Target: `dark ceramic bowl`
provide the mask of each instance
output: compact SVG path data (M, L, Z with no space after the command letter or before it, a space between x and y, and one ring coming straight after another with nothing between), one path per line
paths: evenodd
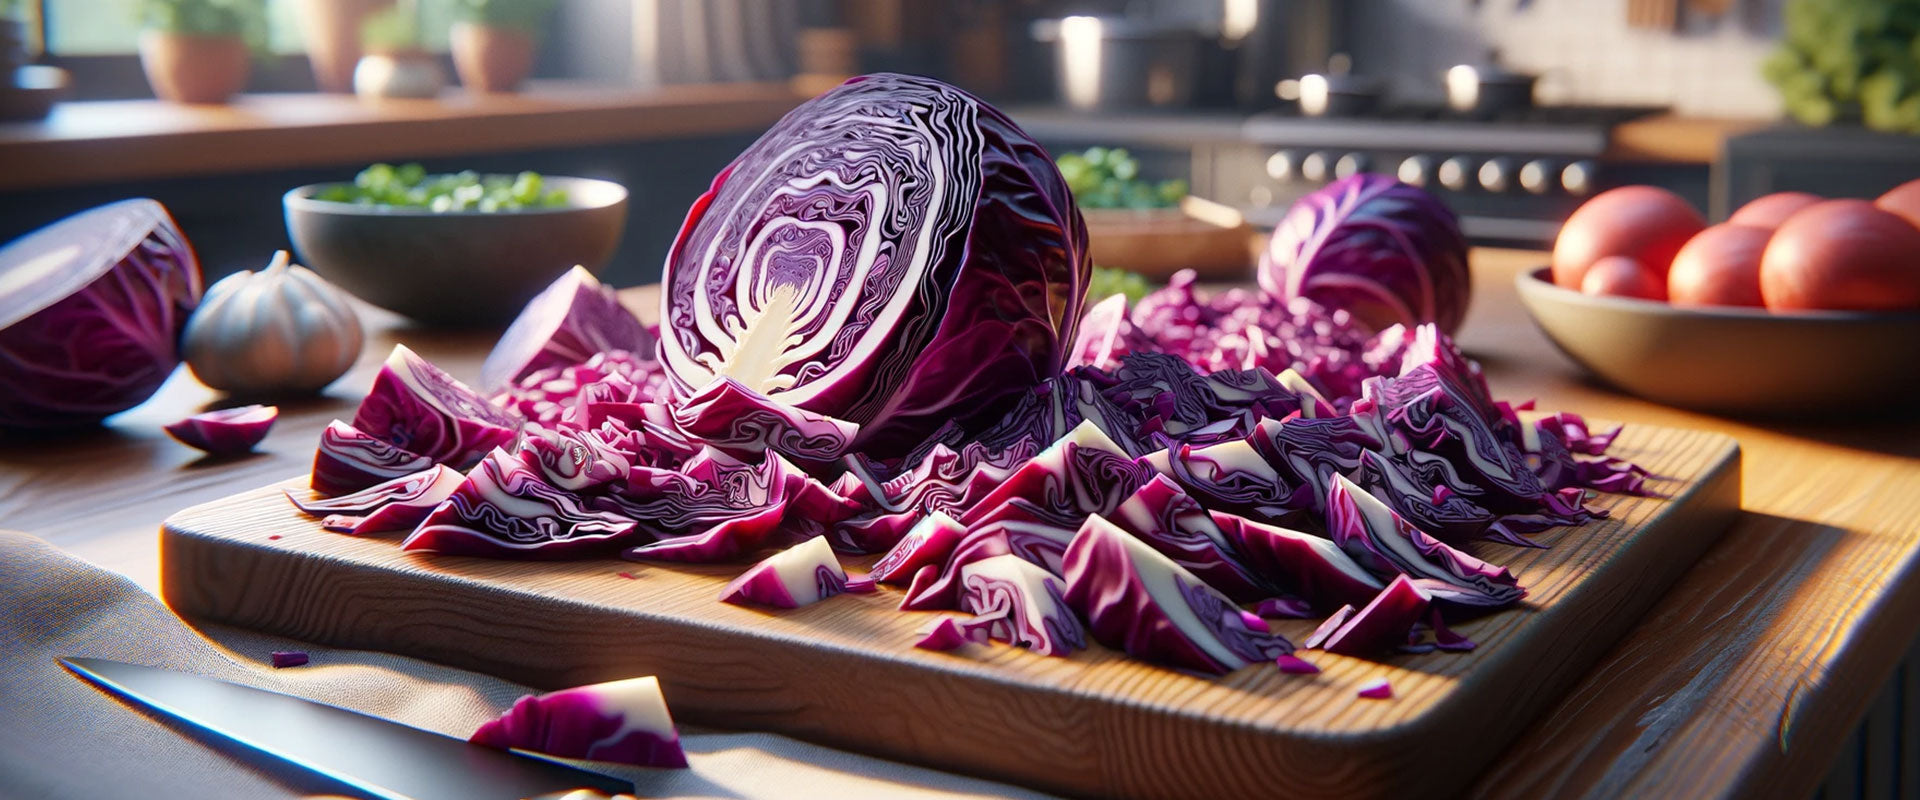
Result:
M314 195L335 184L316 184L292 189L283 198L287 227L301 263L360 298L426 324L448 327L496 326L510 321L535 294L576 263L595 273L612 257L624 230L629 195L622 185L606 181L568 177L545 177L545 186L567 192L568 206L500 212L433 212L426 209L367 206L314 199Z
M1545 266L1517 277L1518 292L1536 324L1562 352L1603 380L1627 392L1664 404L1718 414L1836 418L1866 413L1920 408L1920 313L1810 312L1778 313L1746 308L1684 308L1633 298L1591 296L1554 285Z

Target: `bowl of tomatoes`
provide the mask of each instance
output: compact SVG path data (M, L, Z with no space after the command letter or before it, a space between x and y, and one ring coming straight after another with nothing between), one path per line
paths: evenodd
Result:
M1655 402L1713 413L1753 416L1831 417L1920 408L1920 180L1873 200L1828 199L1797 192L1761 197L1711 226L1685 200L1653 186L1622 187L1598 195L1572 214L1556 242L1551 264L1517 277L1518 293L1536 324L1563 353L1606 383Z

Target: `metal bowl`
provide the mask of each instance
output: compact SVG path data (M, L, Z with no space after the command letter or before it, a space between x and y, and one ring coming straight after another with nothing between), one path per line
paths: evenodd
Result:
M1779 313L1747 308L1688 308L1633 298L1588 295L1552 284L1547 266L1517 276L1518 294L1536 324L1563 353L1598 377L1620 389L1655 402L1712 413L1748 416L1837 417L1920 407L1920 313L1811 312Z
M423 323L445 327L495 326L510 321L535 294L576 263L595 273L612 257L625 227L629 192L617 183L583 178L545 177L545 186L566 192L568 206L496 212L434 212L426 209L360 205L315 199L316 194L336 184L315 184L292 189L283 198L287 228L301 263L360 298Z

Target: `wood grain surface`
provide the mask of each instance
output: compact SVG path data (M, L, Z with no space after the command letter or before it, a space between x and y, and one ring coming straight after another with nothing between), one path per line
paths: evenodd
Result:
M1808 798L1920 632L1920 521L1910 504L1920 493L1920 418L1849 419L1842 408L1828 421L1735 420L1674 410L1625 396L1586 378L1536 331L1513 295L1513 276L1546 260L1539 252L1479 249L1472 256L1476 295L1459 341L1484 366L1496 394L1612 419L1723 432L1742 443L1745 511L1723 536L1586 675L1520 734L1465 794L1478 797ZM459 377L474 378L491 340L484 334L449 334L408 327L390 314L362 307L369 347L353 371L316 400L283 406L282 418L257 455L214 461L166 438L160 426L223 400L182 370L154 399L92 434L51 439L0 435L0 526L25 530L158 591L159 568L155 534L161 519L182 509L305 472L319 431L331 417L349 417L392 343L403 341ZM650 286L627 292L630 305L651 318L658 296ZM1920 796L1920 769L1908 768L1903 796ZM1920 755L1906 753L1904 763L1920 765Z
M152 100L63 102L46 121L0 123L0 192L143 179L255 171L615 143L755 130L776 120L802 100L785 83L682 86L648 89L537 81L523 92L510 94L447 93L438 98L362 101L351 95L311 93L242 95L229 105L184 105Z
M353 537L329 533L295 510L279 489L306 490L300 479L183 511L166 520L160 542L163 596L181 614L337 646L398 652L552 689L639 675L659 675L677 716L703 724L778 732L835 746L1081 796L1127 798L1395 797L1462 787L1535 712L1578 676L1714 541L1737 512L1739 448L1721 434L1638 426L1619 439L1616 452L1667 478L1656 483L1665 498L1605 497L1595 503L1613 512L1606 522L1540 534L1545 550L1476 543L1474 553L1512 568L1530 594L1523 607L1461 625L1480 646L1470 654L1404 655L1378 663L1315 652L1322 676L1292 676L1262 662L1215 681L1153 667L1097 646L1072 658L1045 658L1009 646L969 647L960 655L925 652L909 646L934 614L897 612L900 589L841 596L796 611L768 613L716 602L722 587L743 565L686 568L606 559L544 563L402 553L395 536ZM1377 676L1390 679L1396 697L1386 703L1359 699L1354 690ZM1281 631L1299 642L1315 623L1290 620Z

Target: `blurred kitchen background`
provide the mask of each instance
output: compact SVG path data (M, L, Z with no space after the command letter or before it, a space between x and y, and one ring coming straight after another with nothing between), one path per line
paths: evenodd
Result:
M1476 243L1544 247L1580 199L1609 186L1649 182L1680 192L1714 220L1758 194L1790 189L1869 198L1920 172L1920 3L1903 0L578 0L261 0L240 95L214 107L155 101L154 53L141 59L143 29L192 29L207 7L248 6L247 0L0 0L0 67L24 66L1 94L0 151L0 241L101 202L138 194L163 200L199 247L209 276L258 265L259 255L286 246L278 196L292 185L348 178L372 161L420 161L430 170L520 171L612 178L634 192L626 237L605 276L620 286L651 280L690 200L783 109L853 73L893 70L940 76L995 101L1058 154L1096 146L1128 148L1142 179L1187 181L1193 194L1262 225L1315 185L1358 171L1386 172L1441 193ZM536 34L529 81L505 95L473 96L456 53L462 3L526 17ZM763 113L736 112L738 123L652 124L642 142L616 116L656 114L645 99L665 90L698 95L714 84L752 86ZM301 125L321 145L242 155L250 130ZM351 69L362 51L392 57L384 84L355 86ZM431 135L431 148L382 147ZM350 94L300 101L323 88Z

